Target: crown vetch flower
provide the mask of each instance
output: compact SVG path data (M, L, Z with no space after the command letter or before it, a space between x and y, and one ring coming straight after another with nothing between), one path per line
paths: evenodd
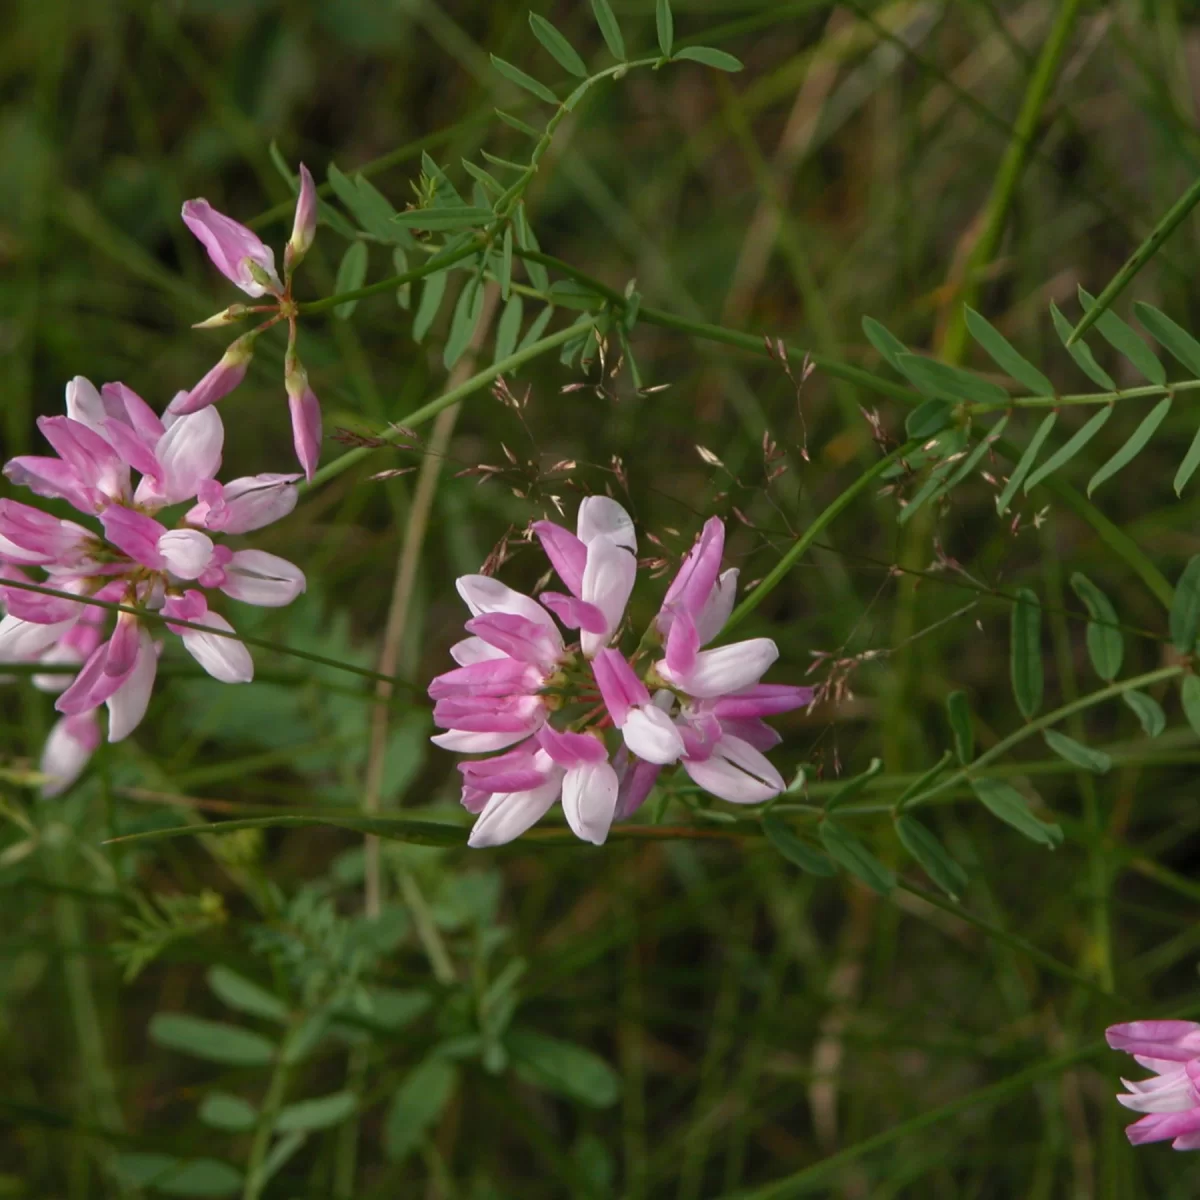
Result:
M1128 1091L1115 1097L1124 1107L1146 1115L1126 1128L1128 1140L1135 1145L1170 1139L1175 1150L1200 1150L1200 1023L1178 1020L1146 1020L1114 1025L1107 1029L1106 1036L1111 1048L1130 1053L1138 1064L1153 1072L1152 1078L1139 1081L1121 1080Z
M40 661L49 666L80 665L74 679L57 671L33 676L35 686L60 693L55 706L68 718L55 726L44 752L47 794L62 790L78 775L95 745L96 712L107 706L109 742L127 737L143 718L153 687L161 644L136 614L122 611L115 618L86 598L144 608L175 620L166 624L209 674L225 682L247 682L253 675L252 659L223 616L209 611L206 591L218 590L242 602L263 606L287 605L305 588L304 574L282 557L251 549L234 551L216 543L210 533L256 529L290 512L296 503L295 475L249 476L223 486L212 477L220 465L224 432L214 408L161 420L124 384L107 384L99 391L79 376L67 388L67 416L43 419L43 429L59 457L13 459L4 469L9 478L70 502L97 521L99 530L52 517L17 501L0 500L0 567L8 584L0 589L7 614L0 623L0 661ZM164 507L195 500L179 527L169 529L154 516ZM23 589L29 567L39 569L58 594L51 597ZM173 623L180 621L206 626L202 631Z

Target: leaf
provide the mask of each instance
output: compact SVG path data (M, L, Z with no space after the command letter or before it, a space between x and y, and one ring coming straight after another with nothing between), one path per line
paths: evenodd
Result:
M514 65L492 53L490 59L493 66L500 74L510 82L522 88L547 103L557 107L558 99L550 89Z
M926 483L900 512L898 519L902 525L927 501L939 499L948 494L972 473L997 439L1002 435L1009 419L1006 414L960 462L950 459L946 460L936 468Z
M423 341L437 316L445 293L448 279L448 272L440 272L426 277L422 285L421 296L413 321L412 334L414 341L419 342Z
M607 1061L584 1047L527 1029L514 1028L505 1035L504 1044L511 1055L518 1076L535 1085L596 1108L606 1108L616 1103L620 1094L620 1078Z
M1001 494L996 501L998 515L1003 515L1007 510L1015 493L1032 467L1043 444L1056 424L1058 417L1057 412L1050 412L1042 421L1026 449L1022 454Z
M458 297L443 353L444 365L449 371L461 357L470 343L483 310L484 290L476 278L472 278L464 286Z
M281 1137L277 1139L264 1160L260 1176L260 1181L265 1184L301 1147L306 1139L307 1135L301 1132L295 1132Z
M1093 667L1100 678L1111 682L1119 674L1123 660L1124 640L1115 610L1106 595L1089 579L1080 572L1074 572L1070 581L1073 590L1088 610L1090 618L1086 635L1088 651Z
M1156 738L1164 731L1166 724L1166 714L1156 700L1142 692L1134 690L1122 693L1122 698L1129 708L1136 714L1144 732L1151 738Z
M956 463L948 457L937 464L932 470L928 478L908 502L901 507L897 519L901 525L906 524L935 494L943 492L945 483Z
M272 1062L276 1053L275 1045L261 1034L235 1026L182 1014L158 1012L152 1017L148 1029L151 1040L160 1046L211 1061L234 1066L261 1066Z
M386 1155L391 1162L399 1162L420 1145L429 1129L436 1123L455 1093L458 1082L458 1071L454 1064L438 1057L428 1057L410 1072L394 1093L384 1120L383 1138Z
M918 355L906 352L896 356L896 366L923 394L957 403L962 402L995 406L1006 406L1010 400L1008 393L997 385L959 368Z
M216 1091L206 1094L198 1110L199 1119L209 1126L227 1132L242 1132L253 1128L257 1119L258 1113L255 1107L243 1098L229 1093Z
M1027 495L1037 484L1064 465L1084 448L1110 418L1115 407L1110 403L1104 406L1092 417L1057 451L1029 476L1024 485L1024 490Z
M1191 558L1185 566L1177 585L1169 614L1169 631L1174 647L1186 655L1194 650L1200 625L1200 555Z
M976 468L981 460L1003 433L1010 418L1006 414L982 437L977 445L958 466L956 471L945 484L945 491L949 492L963 482Z
M552 306L546 306L534 319L529 328L519 342L517 349L518 353L524 350L541 338L555 310Z
M586 66L581 58L564 35L547 20L536 13L529 12L529 21L533 34L550 55L569 73L580 78L587 78L588 72Z
M331 163L327 169L327 179L335 194L365 232L385 243L411 245L412 238L408 231L395 224L396 213L389 201L360 174L351 179Z
M1181 701L1185 716L1194 732L1200 735L1200 677L1190 674L1181 681Z
M743 70L743 63L734 56L718 49L702 46L693 46L680 49L674 56L675 61L686 60L696 62L724 72L734 73Z
M460 229L481 226L491 221L494 215L491 209L465 205L446 207L430 207L409 209L397 214L394 220L399 226L432 231Z
M951 406L939 399L930 399L920 404L908 414L905 423L906 434L913 439L925 439L939 432L949 424L952 418Z
M270 992L223 965L215 965L209 971L206 978L209 987L218 998L228 1006L246 1014L280 1022L286 1021L288 1017L288 1007Z
M1060 339L1078 366L1097 386L1106 391L1117 391L1116 385L1112 378L1096 361L1089 347L1083 341L1077 341L1070 345L1066 344L1073 332L1073 327L1062 314L1055 303L1051 301L1050 308L1053 322Z
M524 204L519 204L515 211L515 224L516 244L523 250L537 251L540 247L535 235L526 218ZM533 286L541 292L547 292L549 288L549 278L545 267L540 263L526 259L524 263L525 270Z
M996 779L984 778L971 781L971 785L977 797L992 814L1032 840L1053 849L1062 842L1063 836L1060 826L1041 821L1030 809L1025 797L1008 783Z
M951 693L947 698L947 708L955 746L955 752L960 762L965 765L974 758L974 739L973 722L966 694L962 690Z
M883 761L879 758L872 758L866 771L850 779L833 793L826 802L825 809L830 812L861 791L869 781L881 773L883 769Z
M1106 309L1095 321L1095 328L1115 350L1127 358L1134 367L1151 382L1160 385L1165 385L1166 377L1162 363L1136 331L1110 309ZM1095 299L1081 286L1077 288L1082 308L1089 313L1095 306Z
M863 316L861 323L865 335L870 343L893 368L901 373L898 364L899 355L908 354L908 348L879 322L869 317Z
M327 811L318 815L311 812L289 812L270 816L163 827L109 839L107 844L147 842L179 837L214 836L249 829L274 828L340 828L415 845L432 846L461 846L466 844L467 827L448 823L404 818L357 816L334 811Z
M674 36L673 17L669 0L656 0L655 18L658 43L663 56L667 58L671 57Z
M762 828L767 839L781 856L808 873L820 876L832 876L836 871L825 855L797 836L783 820L774 814L768 813L761 818Z
M357 240L350 243L345 252L337 270L334 289L336 295L356 290L362 287L366 277L368 264L368 254L366 244ZM333 311L337 317L344 320L349 318L357 306L357 300L349 300L335 306Z
M1098 774L1105 774L1111 767L1112 761L1109 755L1101 751L1093 749L1082 743L1055 730L1048 729L1043 731L1043 737L1048 747L1065 760L1075 765Z
M1102 466L1094 474L1086 487L1089 498L1098 486L1127 465L1145 447L1169 412L1172 404L1172 397L1168 396L1160 401L1143 419L1126 443Z
M326 1128L339 1123L356 1111L359 1102L357 1095L348 1090L335 1093L285 1106L279 1113L274 1125L275 1130L282 1133L308 1131Z
M1046 376L1018 352L1004 336L980 314L969 306L964 309L967 329L993 361L1013 379L1026 387L1033 395L1053 397L1055 393L1053 386Z
M1041 707L1043 696L1043 675L1040 640L1041 622L1041 611L1039 599L1031 590L1023 588L1017 591L1017 600L1012 610L1010 660L1012 687L1019 710L1027 720L1035 716Z
M895 878L892 872L872 854L870 850L854 835L830 818L825 816L818 826L820 838L829 855L846 870L880 893L886 895L895 887Z
M513 293L503 309L498 323L495 344L495 362L500 362L511 356L515 348L523 318L523 300L519 294Z
M464 157L461 161L463 167L479 186L477 190L482 192L482 198L477 197L477 207L488 206L496 199L503 195L506 189L499 181L483 168ZM491 212L490 207L484 210Z
M936 885L946 892L956 902L969 882L965 872L949 855L935 835L916 819L906 814L902 814L895 819L896 832L901 843Z
M1149 304L1138 301L1133 306L1137 319L1160 344L1188 370L1192 377L1200 379L1200 342L1167 315Z
M608 0L591 0L592 9L598 26L611 55L620 61L624 61L626 57L626 50L618 22Z
M121 1153L117 1159L117 1168L120 1174L136 1188L150 1188L166 1195L190 1197L220 1197L236 1195L243 1187L243 1177L240 1171L232 1165L211 1158L179 1159L170 1155L154 1153Z
M502 299L507 302L510 298L513 256L513 231L510 223L505 228L503 237L499 276L499 281Z
M1178 497L1200 463L1200 429L1198 429L1188 450L1175 476L1173 484L1175 493Z

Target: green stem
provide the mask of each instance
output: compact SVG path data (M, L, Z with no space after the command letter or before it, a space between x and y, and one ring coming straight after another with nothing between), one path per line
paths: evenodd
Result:
M849 504L878 478L891 464L914 450L921 443L914 438L895 449L862 474L827 507L784 554L777 565L748 593L734 610L724 628L725 633L740 622L764 600L782 580L818 537Z
M382 443L392 442L404 436L404 431L428 421L440 412L491 383L498 377L563 344L592 326L592 317L586 317L517 351L467 379L464 383L402 418L399 425L384 431L377 440ZM304 491L328 482L370 455L377 446L355 448L319 469L309 483L299 485Z
M276 1122L285 1097L289 1073L289 1069L286 1063L286 1038L274 1065L266 1094L255 1125L245 1178L242 1200L258 1200L266 1183L264 1168Z
M1150 687L1158 683L1184 675L1185 669L1181 664L1155 670L1114 684L1072 701L1049 713L1030 721L928 791L910 801L910 807L926 803L935 796L969 780L981 767L1002 756L1025 739L1042 730L1050 727L1070 716L1110 699L1116 698L1127 692Z
M965 307L974 303L978 291L980 271L993 260L1005 229L1015 191L1031 153L1040 122L1079 11L1081 0L1063 0L1044 43L1023 98L1022 105L993 186L984 217L982 230L970 253L964 269L960 303L955 306L942 346L942 357L947 363L960 362L967 342Z

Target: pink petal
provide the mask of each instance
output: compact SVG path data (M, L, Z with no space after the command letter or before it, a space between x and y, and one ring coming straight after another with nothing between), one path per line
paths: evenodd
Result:
M515 591L492 577L481 575L468 575L457 578L456 588L474 617L491 612L510 612L554 628L553 619L545 609L531 598Z
M141 565L152 570L163 570L166 562L159 550L159 541L167 532L163 525L145 514L132 509L119 506L112 506L104 511L100 517L106 540Z
M724 523L714 516L706 522L697 540L684 559L664 598L663 605L656 622L660 632L668 633L676 612L686 612L695 620L712 593L717 580L724 548Z
M157 670L157 650L150 632L143 628L140 632L135 663L119 689L106 700L109 713L108 742L113 743L123 740L134 730L144 717L152 692Z
M1106 1037L1111 1048L1137 1055L1178 1062L1200 1056L1200 1023L1178 1020L1145 1020L1110 1026L1106 1031Z
M556 616L563 625L571 629L580 629L586 633L603 634L607 629L607 620L604 613L596 606L571 596L553 592L544 592L539 594L538 600Z
M242 550L234 553L228 563L225 582L220 587L224 593L245 603L268 607L279 607L289 604L306 589L306 578L301 570L281 557L257 550Z
M169 530L158 540L158 549L167 569L178 579L195 580L206 570L213 556L214 545L211 539L198 530Z
M543 725L536 735L538 743L550 758L559 765L571 768L582 765L607 762L608 754L602 741L593 734L554 730L549 724Z
M636 560L632 552L622 547L608 534L598 534L588 545L582 588L581 600L599 608L605 616L606 626L604 633L581 632L581 648L586 658L594 657L604 647L620 625L636 577Z
M312 388L306 386L300 395L289 395L289 405L293 434L294 447L297 458L304 470L307 479L311 481L319 461L322 433L322 422L320 404Z
M203 481L197 493L200 501L184 518L190 524L202 524L207 528L232 535L253 531L278 521L293 512L298 499L298 491L292 484L301 477L296 474L263 474L234 480L223 486L213 480Z
M447 732L432 736L429 740L438 746L451 752L476 754L481 753L488 753L508 747L528 736L528 732L524 730L493 732L468 731L453 729Z
M0 662L23 662L35 659L75 624L75 617L58 622L50 623L30 622L9 614L0 620Z
M219 681L227 683L247 683L253 679L253 661L244 644L235 638L183 628L181 635L184 646L208 674ZM232 633L232 627L226 619L210 611L203 617L203 624L212 628Z
M662 769L660 765L646 762L631 756L623 747L615 761L619 784L615 820L625 820L641 807L652 790Z
M495 846L512 841L530 828L548 811L560 794L563 770L549 762L548 757L543 754L539 758L546 758L547 781L539 787L520 792L494 794L474 824L467 844L476 848Z
M59 458L46 456L20 456L7 461L2 472L14 485L26 487L38 495L48 498L62 498L81 512L94 513L107 502L107 498L84 482L74 468Z
M311 173L302 162L299 167L300 185L294 216L293 229L288 245L292 263L298 262L306 253L310 247L314 238L317 220L317 200L315 184Z
M49 779L41 788L41 796L48 798L61 794L76 781L99 744L100 734L95 710L74 716L65 717L56 722L45 742L38 770Z
M694 670L700 645L699 635L691 613L681 607L674 615L667 638L665 650L665 661L672 678L687 679Z
M216 409L208 408L193 414L177 417L154 449L162 472L158 479L143 478L134 497L138 503L152 503L161 506L178 503L195 497L202 482L214 477L221 464L224 435L223 425Z
M205 199L199 198L183 204L182 217L186 225L205 247L214 265L232 282L252 297L259 297L269 291L277 293L283 291L275 270L274 253L251 230L212 208ZM269 281L267 286L257 280L247 266L247 260L256 264Z
M556 524L548 521L534 522L532 528L557 574L572 595L578 598L581 594L583 573L586 560L586 547L580 539Z
M481 637L470 637L455 643L450 650L450 654L454 661L460 665L465 666L474 663L506 657L503 651L485 642Z
M650 695L644 683L636 674L626 659L616 649L604 649L594 658L592 664L593 675L609 714L617 727L623 726L632 706L650 704Z
M193 414L216 403L238 387L247 373L249 359L239 357L237 361L230 362L223 356L186 395L171 402L171 413L182 416Z
M40 417L37 422L39 429L62 459L69 466L85 488L94 489L110 500L122 499L129 494L129 469L109 443L86 426L67 417Z
M678 761L685 751L684 740L679 730L668 714L653 704L636 707L630 710L622 730L625 745L633 755L648 762L664 765Z
M468 620L464 627L468 632L478 636L510 657L523 663L540 666L544 671L549 670L562 655L563 647L561 639L554 630L520 615L509 613L489 613Z
M735 604L739 572L737 568L732 568L722 573L710 592L708 598L695 618L701 646L706 645L719 635L730 618Z
M713 698L742 690L757 682L778 656L778 648L772 639L757 638L697 653L693 670L685 674L676 674L665 661L657 665L664 680L697 698Z
M814 688L785 685L757 684L735 693L722 696L713 703L712 710L719 718L748 718L779 714L810 705L814 694Z
M148 449L152 450L165 432L163 422L143 399L122 382L105 383L101 389L101 395L110 417L128 426Z
M606 496L592 496L584 499L579 506L577 517L577 535L585 545L590 545L597 537L606 536L619 546L636 555L637 543L632 519L620 504Z

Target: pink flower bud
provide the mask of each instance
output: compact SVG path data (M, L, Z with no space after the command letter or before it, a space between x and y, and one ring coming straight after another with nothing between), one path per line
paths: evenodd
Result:
M182 220L205 247L213 264L232 282L252 297L259 297L269 292L278 296L283 289L276 272L273 252L251 230L212 208L206 200L199 198L185 202L182 211Z
M307 479L311 481L319 460L322 431L321 411L319 401L309 384L306 370L293 355L288 357L285 373L285 386L288 393L295 451Z
M254 351L254 343L258 334L252 332L237 339L228 346L222 357L195 386L191 391L175 398L169 405L169 411L175 415L188 415L214 404L235 389L244 379Z
M303 163L299 167L301 183L296 206L292 234L287 246L286 257L288 268L292 268L300 262L311 246L315 233L317 213L317 201L315 185L311 174Z

